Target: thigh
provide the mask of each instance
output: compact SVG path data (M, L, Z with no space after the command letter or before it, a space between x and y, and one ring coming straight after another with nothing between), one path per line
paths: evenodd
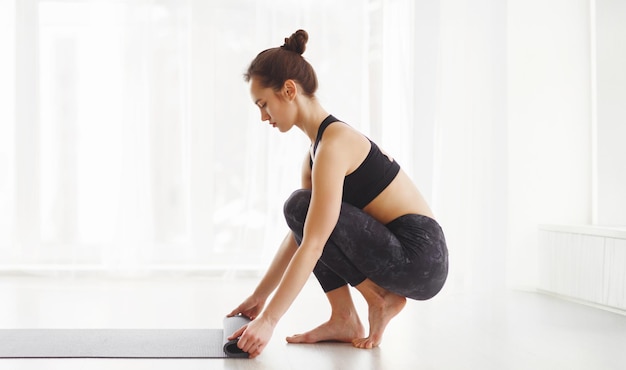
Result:
M405 259L405 254L399 239L384 225L360 209L344 202L341 207L340 214L337 223L326 244L321 259L327 266L338 266L342 263L350 262L360 271L368 276L377 274L384 271L388 266ZM305 221L311 197L311 190L300 189L294 192L285 203L284 212L287 223L297 240L301 240ZM339 274L339 268L335 269Z
M440 290L447 276L447 250L441 229L435 221L425 216L417 215L406 215L385 226L363 211L348 204L343 204L338 222L325 248L336 248L360 271L368 278L382 287L395 293L414 299L429 299Z
M414 256L408 254L401 241L390 229L363 211L349 204L344 203L341 208L340 217L325 247L322 257L322 261L332 267L350 264L356 268L360 273L385 289L404 295L412 289L413 283L411 276L416 262Z
M405 252L400 241L390 229L360 209L343 202L338 221L325 248L337 248L362 272L369 277L376 276L383 273L391 266L397 265L398 261L406 260Z
M414 299L427 299L435 295L442 287L447 275L447 250L441 229L435 221L425 216L415 215L406 215L384 225L362 210L343 202L337 223L326 244L320 260L339 276L352 283L364 278L368 278L387 290ZM311 191L302 189L294 192L286 202L284 209L286 220L297 240L301 240L303 228L311 196Z

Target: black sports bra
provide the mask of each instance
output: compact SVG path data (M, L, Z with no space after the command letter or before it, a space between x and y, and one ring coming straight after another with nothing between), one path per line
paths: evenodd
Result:
M381 151L377 145L368 138L370 142L370 151L366 157L356 170L346 176L344 180L342 200L359 208L362 209L381 193L393 180L399 172L400 168L399 164L394 160L389 158ZM333 116L329 115L321 124L319 128L313 148L314 155L321 139L324 131L331 123L339 121ZM312 157L310 162L311 168L313 164Z

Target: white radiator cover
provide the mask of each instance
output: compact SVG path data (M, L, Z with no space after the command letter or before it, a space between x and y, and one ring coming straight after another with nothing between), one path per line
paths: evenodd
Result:
M539 248L538 252L539 282L539 289L544 291L613 309L626 311L626 229L589 226L574 226L540 225L539 230Z

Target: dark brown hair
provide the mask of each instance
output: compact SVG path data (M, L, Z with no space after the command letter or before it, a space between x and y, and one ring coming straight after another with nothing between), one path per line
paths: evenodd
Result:
M252 62L244 76L245 81L249 82L252 77L258 78L262 86L271 88L275 91L280 91L286 80L292 79L299 83L302 88L305 95L312 97L316 91L318 86L317 78L315 72L312 67L302 56L306 48L306 44L308 40L308 33L303 30L298 30L288 38L285 38L285 42L282 46L265 50L258 54Z

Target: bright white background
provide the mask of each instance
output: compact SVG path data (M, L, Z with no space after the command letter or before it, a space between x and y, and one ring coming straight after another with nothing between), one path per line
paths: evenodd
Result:
M316 69L320 83L319 99L330 112L372 137L399 161L429 200L450 242L451 285L473 289L536 286L537 224L587 224L597 221L597 164L605 158L597 143L595 53L593 0L381 0L231 1L176 0L108 1L0 0L0 259L2 269L10 271L53 271L96 270L114 274L139 274L157 270L255 271L265 267L286 230L281 213L283 200L298 186L298 170L308 144L297 130L282 135L261 123L241 76L251 59L262 49L277 46L297 28L306 29L311 36L305 56ZM608 223L625 224L623 208ZM607 178L622 185L626 180L615 173Z

